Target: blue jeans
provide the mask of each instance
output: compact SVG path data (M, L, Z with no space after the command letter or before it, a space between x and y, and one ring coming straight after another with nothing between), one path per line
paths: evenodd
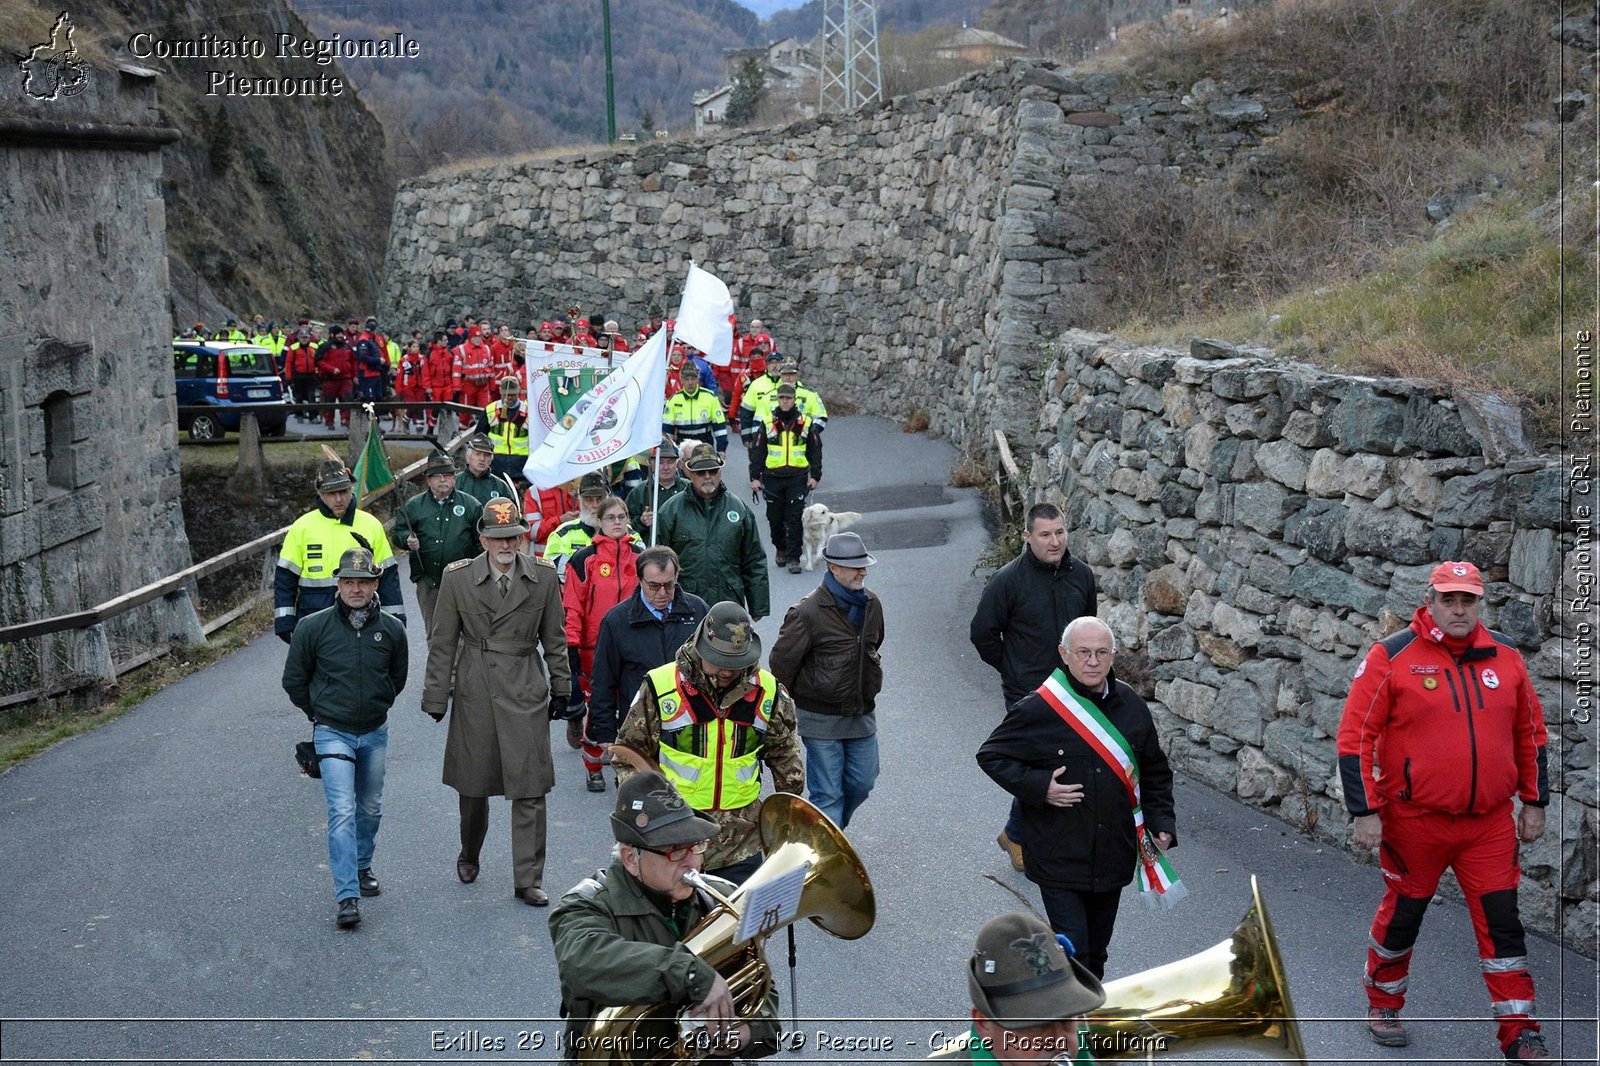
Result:
M868 798L879 772L879 749L877 735L851 739L822 739L802 738L806 753L806 774L810 801L842 828L847 827L854 812Z
M330 868L336 901L359 896L358 871L370 868L381 816L382 790L386 767L387 725L359 734L316 724L312 737L318 755L335 752L354 757L355 762L334 758L319 759L327 807L327 838Z

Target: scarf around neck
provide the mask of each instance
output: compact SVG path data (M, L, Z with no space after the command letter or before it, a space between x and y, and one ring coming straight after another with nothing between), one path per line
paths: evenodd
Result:
M868 593L864 588L859 591L846 588L830 573L824 575L824 586L834 599L841 609L845 611L850 622L860 631L864 626L866 608L869 601Z

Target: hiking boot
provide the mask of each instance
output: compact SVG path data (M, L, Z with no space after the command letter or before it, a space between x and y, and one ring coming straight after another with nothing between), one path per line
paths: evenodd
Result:
M587 791L594 793L603 793L607 791L607 787L604 776L602 771L598 770L588 771L586 785Z
M568 719L566 726L566 742L571 749L578 749L582 747L584 721L582 716L576 718Z
M1548 1063L1557 1061L1551 1056L1541 1035L1534 1030L1524 1030L1505 1050L1504 1055L1508 1061Z
M353 928L361 923L361 917L357 898L353 897L339 901L336 920L338 927L342 929Z
M997 844L1008 856L1014 869L1020 871L1025 870L1024 855L1021 845L1012 840L1003 829L997 838Z
M365 897L373 897L381 895L381 887L371 868L358 871L358 882L360 894Z
M1377 1044L1388 1047L1403 1047L1408 1045L1408 1033L1399 1018L1398 1008L1376 1007L1369 1007L1367 1015L1369 1033Z
M802 573L802 566L801 562L798 558L790 559L788 566L788 572L791 574L798 574Z

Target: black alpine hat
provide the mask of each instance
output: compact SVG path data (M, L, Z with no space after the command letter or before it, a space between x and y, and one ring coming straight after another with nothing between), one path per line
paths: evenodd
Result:
M709 840L719 832L716 823L697 814L663 775L655 771L642 771L631 776L619 787L616 807L611 817L615 840L621 844L652 849L661 849Z

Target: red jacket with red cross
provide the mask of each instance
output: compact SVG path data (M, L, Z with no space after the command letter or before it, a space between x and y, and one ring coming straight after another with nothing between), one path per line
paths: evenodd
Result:
M1549 798L1545 744L1547 737L1540 704L1521 656L1508 639L1478 624L1459 656L1444 644L1444 636L1425 607L1418 608L1409 627L1375 643L1356 670L1338 733L1339 767L1348 811L1357 817L1375 813L1387 802L1400 801L1443 813L1487 813L1516 795L1526 804L1544 806Z

